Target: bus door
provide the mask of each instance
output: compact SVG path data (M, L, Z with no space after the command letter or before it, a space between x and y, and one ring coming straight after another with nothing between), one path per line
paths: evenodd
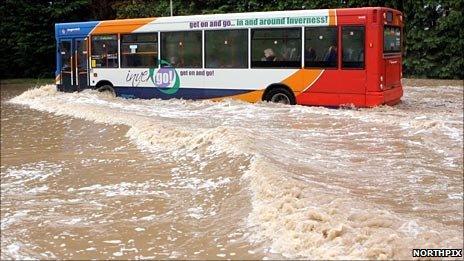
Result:
M401 86L402 61L401 58L401 28L398 26L394 26L384 25L384 46L383 53L385 68L384 74L385 76L384 82L385 84L384 89L390 89L396 87Z
M61 83L62 87L65 92L70 92L79 91L88 87L88 65L87 46L86 39L82 38L76 38L74 39L65 39L60 41L59 50L60 57L61 61Z
M61 85L64 91L69 91L73 83L72 63L72 40L68 39L64 40L61 40L59 44L60 65Z
M78 90L82 90L88 87L88 60L87 43L87 39L79 38L74 40L74 46L73 44L75 60L74 75L76 80L75 85Z
M365 29L364 25L349 25L345 26L341 26L341 33L340 38L341 52L339 57L341 58L341 70L339 70L340 88L340 92L348 94L365 94L367 85L366 65L365 58L366 54L365 45ZM344 103L342 99L341 103ZM365 101L359 101L363 103Z

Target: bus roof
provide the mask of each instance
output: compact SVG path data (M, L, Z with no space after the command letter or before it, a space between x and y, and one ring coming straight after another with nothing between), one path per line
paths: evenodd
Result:
M83 22L61 23L55 24L56 38L85 36L91 33L97 34L102 33L123 33L153 31L185 30L218 29L229 29L237 26L237 21L242 21L256 19L276 19L308 17L327 17L327 24L329 26L332 18L334 21L336 15L351 15L364 14L375 9L380 10L387 10L397 12L396 10L384 7L365 7L361 8L322 9L280 11L252 12L217 14L207 14L182 16L123 19ZM210 22L216 21L215 25L210 27ZM324 26L324 23L319 24Z

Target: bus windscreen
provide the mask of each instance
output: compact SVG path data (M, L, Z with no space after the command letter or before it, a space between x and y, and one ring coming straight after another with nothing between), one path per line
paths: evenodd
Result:
M385 26L384 29L384 53L400 52L401 50L401 30L399 27L391 26Z

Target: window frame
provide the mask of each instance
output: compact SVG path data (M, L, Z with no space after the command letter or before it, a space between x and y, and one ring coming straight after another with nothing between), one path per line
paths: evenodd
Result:
M159 68L160 62L160 57L159 48L160 42L159 35L157 31L152 31L154 32L143 32L129 33L125 33L119 34L119 51L120 67L118 68L130 69L134 69L155 68ZM123 42L123 36L128 35L140 35L142 34L150 34L155 35L157 40L156 43L156 63L154 67L129 67L123 66L122 57L122 48L123 44L146 43L152 44L155 42L132 42L134 41L128 42Z
M90 53L89 57L90 61L89 66L90 69L119 69L120 67L120 46L119 48L120 42L120 34L118 33L111 33L109 34L96 34L90 35ZM116 36L116 40L117 42L116 46L117 48L116 52L117 56L117 66L115 67L93 67L92 61L93 49L93 39L94 37L103 36L109 36L112 35Z
M249 50L250 39L248 38L250 37L248 28L235 28L231 29L219 29L203 30L204 32L203 44L204 48L203 47L204 52L202 55L204 58L203 68L208 69L249 69L251 64L251 59L249 59L250 55ZM245 45L246 47L246 63L245 67L208 67L207 64L207 58L206 54L207 46L206 36L207 32L213 32L215 31L242 31L245 33L246 39Z
M286 61L289 62L293 62L298 63L298 66L253 66L253 32L256 30L284 30L293 29L298 30L300 35L299 38L300 41L298 45L302 49L303 33L301 30L301 26L292 26L290 27L257 27L259 28L253 27L249 27L250 31L249 32L249 50L250 48L249 57L249 69L301 69L302 67L302 61L303 57L301 55L301 49L300 52L300 59L297 61Z
M341 46L340 55L340 59L341 58L339 62L340 68L343 70L366 70L366 26L363 24L345 24L340 26L339 32L340 36L340 48ZM359 27L363 28L364 37L363 38L363 66L361 67L344 67L343 64L343 28L345 28L346 27Z
M384 24L382 28L382 53L385 55L389 55L402 54L403 50L403 31L401 26L386 24ZM385 29L387 26L390 27L396 28L400 30L400 49L397 51L393 51L389 50L385 51Z
M195 32L199 32L201 37L200 40L200 66L198 67L173 67L171 68L180 69L204 69L203 56L204 58L204 35L203 30L181 30L177 31L160 31L159 34L159 50L160 50L159 54L159 58L160 68L164 68L168 66L164 66L161 64L163 49L163 34L168 33L176 33Z
M326 26L303 26L304 34L305 38L303 42L303 68L308 69L315 69L334 70L338 70L340 67L340 59L339 55L340 51L337 51L337 58L336 65L334 66L329 67L313 66L307 66L305 57L306 51L306 36L307 34L306 29L309 28L335 28L336 30L336 44L337 50L339 50L340 44L340 40L339 38L341 33L340 32L341 30L339 25L328 25Z

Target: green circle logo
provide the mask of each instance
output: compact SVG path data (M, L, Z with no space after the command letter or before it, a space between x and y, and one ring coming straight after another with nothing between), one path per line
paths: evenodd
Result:
M177 72L173 66L164 60L160 60L160 65L161 65L159 69L155 68L149 68L149 78L156 88L160 91L165 94L171 95L177 93L179 89L180 85L180 78Z

